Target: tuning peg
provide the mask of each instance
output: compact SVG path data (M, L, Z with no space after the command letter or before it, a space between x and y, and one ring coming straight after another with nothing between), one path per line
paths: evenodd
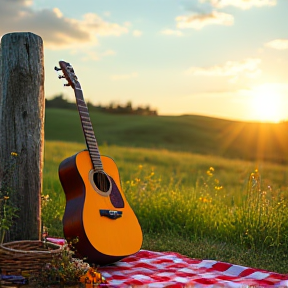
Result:
M71 86L71 84L70 83L66 83L66 84L63 85L65 86Z
M64 75L59 75L58 77L59 79L66 78Z
M55 71L59 71L62 70L62 69L55 66L54 69Z

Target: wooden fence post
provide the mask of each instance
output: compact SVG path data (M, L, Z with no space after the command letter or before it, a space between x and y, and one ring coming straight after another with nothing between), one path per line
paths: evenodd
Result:
M19 217L15 219L14 224L7 236L5 241L22 240L36 240L41 239L41 200L42 180L44 137L44 108L45 103L44 94L44 70L43 43L42 38L30 32L24 33L10 33L3 36L1 40L2 60L0 63L0 130L0 186L6 176L6 185L12 190L11 196L11 200L19 209L17 213ZM11 157L15 160L15 169L10 174L11 177L7 177L7 167L12 165L11 161ZM14 151L18 156L13 158L11 155Z

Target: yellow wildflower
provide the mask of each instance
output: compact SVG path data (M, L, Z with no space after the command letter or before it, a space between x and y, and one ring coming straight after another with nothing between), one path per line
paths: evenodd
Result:
M208 176L213 176L213 172L212 174L210 170L209 170L206 172Z

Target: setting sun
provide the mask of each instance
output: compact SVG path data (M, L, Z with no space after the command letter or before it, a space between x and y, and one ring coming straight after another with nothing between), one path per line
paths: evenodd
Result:
M281 93L274 85L270 84L266 84L258 87L253 90L252 101L252 105L253 113L256 119L260 121L266 122L279 122L281 119L281 102L282 98Z

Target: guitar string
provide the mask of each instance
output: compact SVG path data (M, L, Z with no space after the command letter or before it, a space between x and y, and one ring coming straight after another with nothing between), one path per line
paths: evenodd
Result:
M87 106L84 100L80 98L84 96L82 94L82 90L80 91L81 95L77 95L80 93L76 93L79 91L75 91L77 103L78 110L79 112L86 141L89 152L94 168L94 169L99 170L103 170L103 167L95 135L93 134L94 138L90 138L92 130L94 133L92 124L90 118ZM87 121L81 120L84 118L89 121ZM86 116L82 114L85 112ZM87 110L85 111L81 110L83 109ZM79 103L82 102L81 104ZM89 131L88 133L87 130Z

